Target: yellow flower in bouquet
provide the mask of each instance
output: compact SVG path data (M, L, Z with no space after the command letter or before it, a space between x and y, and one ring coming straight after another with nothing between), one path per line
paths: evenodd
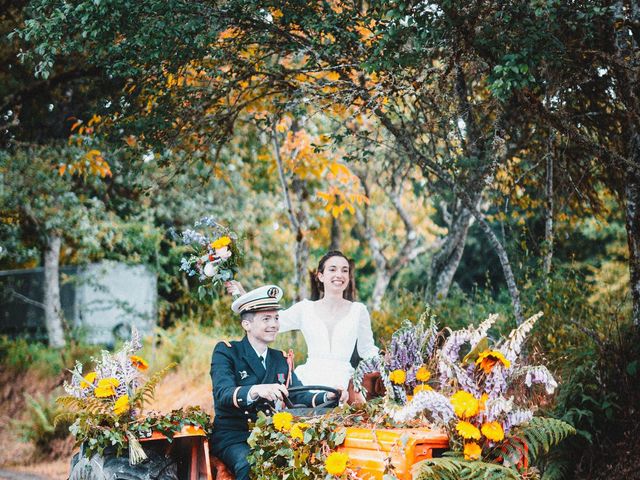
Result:
M479 410L479 401L471 394L465 391L460 390L450 397L450 401L454 409L456 415L461 418L467 418L475 416Z
M99 398L105 398L113 396L116 394L115 390L119 385L119 381L115 378L109 377L111 378L100 379L94 391L95 396Z
M475 442L469 442L465 443L464 450L464 458L467 460L477 460L480 458L482 450L480 446Z
M483 393L479 401L479 412L480 412L484 411L486 407L486 403L488 399L488 395L485 393Z
M297 422L291 427L290 432L291 437L300 441L303 441L304 435L304 430L306 430L310 425L306 423L302 422Z
M96 371L88 373L81 382L81 387L84 388L88 388L92 386L96 379L97 375Z
M130 409L129 400L129 396L126 394L116 400L113 410L116 415L120 415L129 411Z
M227 236L224 236L219 238L210 244L211 248L215 249L219 249L223 247L225 247L231 244L231 238Z
M346 453L338 452L332 452L327 458L325 462L325 468L329 474L338 476L343 474L346 469L348 460L348 456Z
M414 395L420 392L425 391L432 391L433 389L432 387L426 384L415 385L413 392Z
M502 441L504 438L504 431L502 425L496 421L492 421L494 422L489 422L482 425L481 430L483 435L488 439L495 442Z
M273 423L275 428L280 431L286 431L290 430L292 426L293 416L290 412L277 412L273 417Z
M489 374L495 366L495 365L499 363L503 364L505 368L509 368L511 364L509 360L505 358L501 352L494 350L487 350L479 354L478 358L475 363L480 366L485 373Z
M420 367L416 373L416 380L422 382L426 382L431 378L431 374L427 367L423 365L423 366Z
M397 370L392 371L389 376L389 380L394 383L400 385L404 384L406 380L406 373L405 371L401 369L397 369Z
M142 358L136 355L132 355L131 354L130 359L134 367L141 371L146 371L148 368L148 363Z
M469 439L480 440L481 436L480 430L474 425L469 422L465 421L459 421L456 426L456 431L465 439Z

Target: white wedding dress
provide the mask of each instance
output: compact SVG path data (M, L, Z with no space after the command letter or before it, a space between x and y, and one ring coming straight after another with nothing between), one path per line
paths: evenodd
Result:
M357 342L358 355L365 360L379 353L374 341L369 313L365 305L359 302L352 302L348 313L335 324L331 336L324 321L318 317L313 301L303 300L280 312L280 332L295 330L300 330L306 342L308 355L306 363L299 365L294 371L303 385L320 385L343 389L347 387L354 370L349 362Z

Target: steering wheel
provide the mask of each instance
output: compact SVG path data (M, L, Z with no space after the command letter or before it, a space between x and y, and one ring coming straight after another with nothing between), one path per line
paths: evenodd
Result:
M340 399L341 391L331 387L315 385L307 385L303 386L295 386L288 389L289 394L312 391L321 391L335 394L335 398L328 400L327 401L317 405L313 408L330 408L337 407ZM308 408L308 406L303 404L293 404L289 397L284 396L284 403L288 409L297 408Z

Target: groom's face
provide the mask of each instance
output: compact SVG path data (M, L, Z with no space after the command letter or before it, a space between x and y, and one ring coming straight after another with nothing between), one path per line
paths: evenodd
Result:
M279 315L277 310L268 310L254 313L252 320L243 320L242 324L250 340L252 339L263 343L268 344L274 341L279 330Z

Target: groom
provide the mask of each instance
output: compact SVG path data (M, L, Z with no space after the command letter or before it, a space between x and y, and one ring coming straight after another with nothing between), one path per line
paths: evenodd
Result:
M287 385L300 386L300 381L290 369L284 352L267 347L274 341L279 330L279 301L282 297L282 289L274 285L268 285L245 293L233 302L232 311L240 314L241 324L247 335L240 341L220 342L214 348L211 364L211 373L215 414L211 444L212 453L223 461L234 474L237 480L249 480L249 465L247 459L249 448L247 441L249 434L249 423L256 420L258 411L270 411L269 402L280 402L289 395ZM292 403L313 406L335 397L333 393L324 394L325 398L317 398L323 394L305 392L291 395Z

